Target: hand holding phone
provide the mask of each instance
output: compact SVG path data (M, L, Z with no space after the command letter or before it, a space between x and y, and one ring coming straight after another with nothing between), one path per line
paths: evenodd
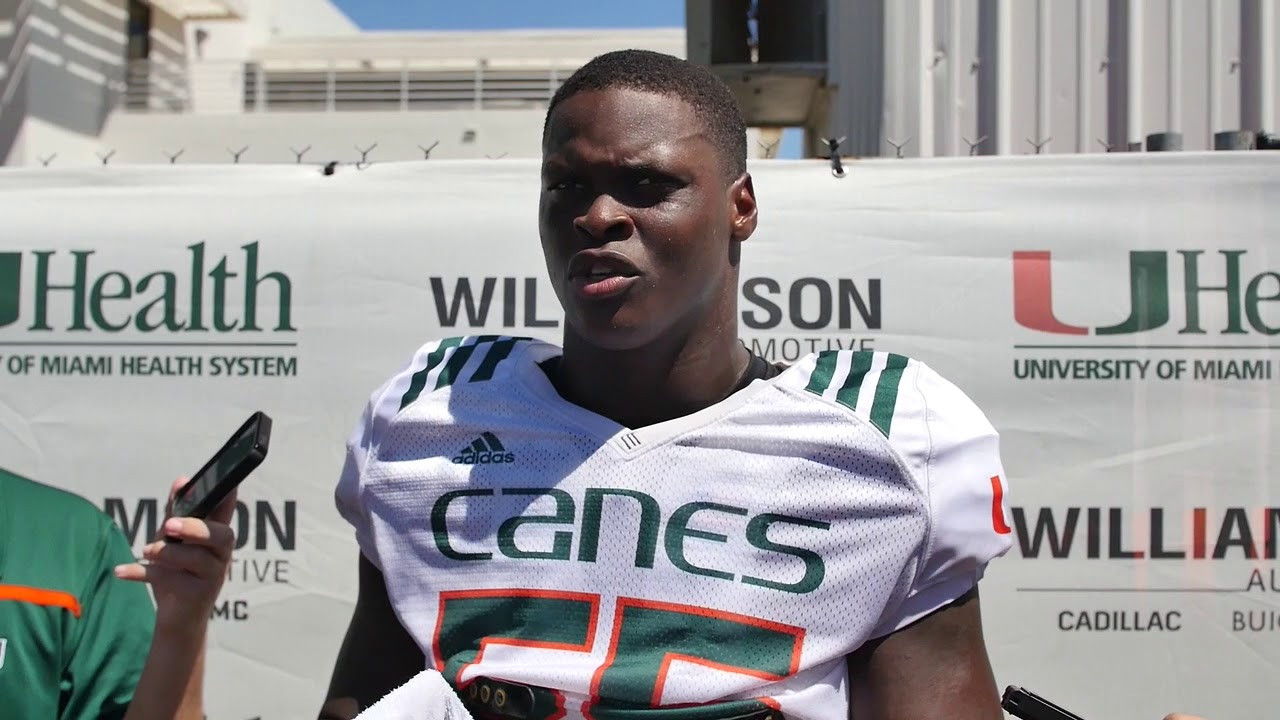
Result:
M272 423L271 418L259 410L253 414L228 440L216 454L175 494L172 511L174 516L204 519L264 460L268 452Z
M1005 690L1001 704L1005 711L1022 720L1084 720L1078 716L1035 694L1020 687L1010 685Z
M233 508L218 508L265 458L270 441L271 418L258 411L246 421L193 477L172 491L172 516L166 519L162 537L144 547L141 562L123 564L115 568L115 575L124 580L146 583L151 586L156 602L156 637L158 642L180 641L190 635L191 628L204 628L227 572L235 542L234 531L227 525ZM168 655L182 654L170 647Z

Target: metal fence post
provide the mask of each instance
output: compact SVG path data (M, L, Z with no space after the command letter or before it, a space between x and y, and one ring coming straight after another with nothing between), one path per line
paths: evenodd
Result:
M255 93L255 101L254 108L256 112L262 112L266 109L267 103L265 95L266 93L266 86L265 75L261 64L254 64L254 71Z
M1177 132L1164 132L1160 133L1149 134L1146 139L1146 149L1151 152L1162 151L1179 151L1183 149L1183 137L1181 133Z
M327 112L333 112L335 109L336 72L335 74L334 60L330 59L328 65L326 76L326 91L325 106Z
M409 110L409 86L408 63L408 58L403 58L401 63L400 74L400 108L402 112Z
M1219 151L1242 150L1253 150L1257 148L1255 132L1250 131L1223 131L1214 134L1214 150Z

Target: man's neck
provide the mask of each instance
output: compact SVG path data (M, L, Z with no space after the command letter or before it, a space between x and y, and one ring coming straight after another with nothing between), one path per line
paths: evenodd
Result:
M718 402L731 394L747 367L750 355L734 333L710 338L691 337L657 342L650 346L622 351L605 350L591 346L566 329L563 355L552 378L560 394L569 401L630 428L639 428L694 413Z

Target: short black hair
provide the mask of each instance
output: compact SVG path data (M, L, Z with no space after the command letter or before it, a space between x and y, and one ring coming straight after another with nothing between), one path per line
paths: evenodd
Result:
M611 89L632 89L679 98L690 105L707 130L728 175L735 179L746 171L747 146L745 121L732 94L726 85L705 68L674 56L647 50L629 49L605 53L594 58L571 75L558 89L551 100L544 124L543 139L545 143L552 113L560 103L581 92Z

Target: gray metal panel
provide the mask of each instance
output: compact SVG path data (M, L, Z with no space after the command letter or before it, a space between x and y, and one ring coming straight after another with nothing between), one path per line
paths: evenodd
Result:
M685 9L686 39L686 58L694 63L705 66L711 64L712 26L713 5L711 0L686 0Z
M989 135L981 152L1034 152L1027 138L1041 134L1053 137L1047 149L1054 152L1099 152L1105 139L1120 149L1153 133L1182 131L1186 150L1212 148L1212 132L1242 127L1242 108L1248 125L1267 125L1272 132L1280 131L1280 63L1275 62L1280 34L1280 0L1012 0L898 0L876 5L887 8L879 23L868 17L868 0L836 2L844 20L832 23L833 45L845 58L831 64L831 81L841 87L831 116L836 133L859 137L858 152L891 153L887 137L920 136L922 127L931 139L933 154L965 154L969 146L961 139ZM878 140L866 137L866 119L879 116L884 124ZM874 97L865 91L875 80L884 84L880 108L867 107ZM857 54L884 58L877 78L872 63L847 60ZM913 143L907 154L928 149L927 144ZM1041 7L1047 11L1047 24L1040 23ZM911 22L925 22L928 27L912 28ZM856 99L847 97L853 87L859 91ZM854 132L854 117L863 132Z
M970 152L969 143L979 143L982 135L979 128L978 72L975 64L979 56L977 28L978 24L979 0L952 0L951 5L957 9L956 16L961 25L951 33L959 36L961 53L957 59L959 98L961 106L954 114L959 124L959 142L951 154L966 155Z
M1208 0L1183 0L1177 4L1180 10L1182 27L1182 67L1180 130L1183 135L1183 146L1185 150L1205 150L1213 147L1206 108L1209 107L1207 63L1209 48Z
M885 67L884 0L841 0L831 4L829 24L834 34L829 45L829 82L839 86L832 108L831 137L847 137L841 148L843 153L863 156L883 154ZM808 151L818 153L818 148L814 147Z
M1241 18L1240 31L1240 57L1239 72L1242 92L1241 97L1241 129L1252 130L1262 130L1264 125L1263 118L1261 84L1264 73L1260 65L1263 54L1261 46L1263 32L1260 26L1262 13L1260 0L1241 0L1240 5Z
M919 87L919 79L916 75L915 53L918 49L912 31L918 24L917 4L911 0L892 0L885 5L884 27L886 36L885 71L886 79L883 110L885 147L879 148L879 154L891 154L895 151L888 144L919 140L919 129L915 119L919 113L919 101L924 92L915 92ZM912 150L912 143L908 143L907 150Z
M961 22L957 16L961 11L959 4L945 0L930 0L932 16L933 54L932 58L930 111L933 125L932 141L935 154L957 154L957 148L963 144L960 135L961 89L967 66L962 50Z
M1107 45L1106 64L1107 86L1107 109L1106 142L1118 151L1125 149L1129 141L1128 132L1129 117L1128 112L1128 42L1128 0L1108 0L1106 13L1107 23Z
M1103 61L1107 58L1108 48L1108 19L1105 6L1092 0L1080 0L1088 6L1089 44L1091 51L1088 71L1089 77L1087 84L1090 89L1090 147L1099 151L1104 149L1100 141L1106 141L1108 130L1108 115L1109 111L1108 94L1109 73L1103 69Z
M1087 151L1090 141L1086 140L1084 148L1077 148L1077 72L1079 63L1076 25L1078 21L1076 4L1059 0L1042 0L1049 12L1048 22L1049 34L1049 58L1047 100L1049 111L1049 126L1046 133L1051 139L1044 152L1066 153Z
M998 74L999 52L998 22L999 0L979 0L977 40L978 51L977 60L978 134L986 138L978 152L983 155L997 154L999 134L1006 130L1000 126Z
M1241 0L1241 64L1240 68L1242 95L1241 104L1241 127L1248 130L1278 132L1274 107L1275 101L1275 77L1278 73L1276 66L1277 60L1275 22L1276 11L1274 0Z
M1241 12L1240 1L1210 0L1221 7L1221 53L1218 67L1219 89L1220 125L1214 130L1218 131L1242 129L1240 72L1239 63L1241 55Z
M1266 0L1269 4L1269 9L1266 15L1267 24L1264 30L1265 35L1262 41L1262 47L1267 50L1263 65L1270 68L1270 81L1268 119L1267 130L1274 135L1280 135L1280 3L1275 0Z
M1038 0L1023 0L1010 3L1010 36L1004 46L1011 50L1011 85L1009 89L1011 113L1007 139L1010 154L1020 154L1035 153L1031 143L1037 141L1037 20Z
M1170 17L1168 3L1163 0L1138 0L1137 5L1140 9L1136 27L1140 28L1142 82L1136 90L1143 110L1140 123L1132 132L1135 140L1145 140L1149 134L1176 129L1177 122L1170 123L1169 104L1169 90L1170 70L1168 59Z

